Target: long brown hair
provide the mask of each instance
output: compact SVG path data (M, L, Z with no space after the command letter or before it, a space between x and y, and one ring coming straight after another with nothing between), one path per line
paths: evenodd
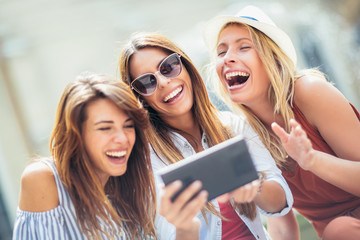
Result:
M102 232L111 238L113 236L114 224L119 224L133 239L156 238L154 223L156 201L155 196L155 190L147 141L144 132L140 127L147 128L149 124L147 111L140 104L127 85L109 76L96 74L88 74L79 77L68 85L65 89L58 105L54 127L50 139L50 150L54 159L61 180L68 192L74 205L80 227L86 236L98 237ZM92 163L89 158L82 140L82 125L87 118L85 109L88 103L100 98L106 98L110 100L128 115L135 123L136 140L128 162L127 171L121 176L111 176L103 189L97 180ZM98 217L104 222L105 226L99 224Z
M290 130L289 120L295 116L292 109L294 97L294 88L296 79L307 74L314 74L324 76L318 71L312 69L300 72L296 72L294 63L291 60L281 49L281 48L262 32L248 25L236 22L230 22L224 25L218 36L220 36L221 31L230 25L238 25L244 27L249 31L251 39L260 58L265 68L270 80L270 86L267 93L269 101L274 110L274 115L280 115L284 121L286 131ZM245 114L251 126L259 136L262 141L273 157L278 167L284 169L290 169L294 163L289 161L285 150L282 146L280 139L270 130L263 123L248 107L242 104L238 104L231 101L223 85L220 81L214 66L215 61L213 60L209 67L212 81L215 90L219 90L220 95L232 108L236 112L240 112ZM211 58L216 58L214 51Z
M135 33L124 47L120 55L119 62L119 69L122 80L128 84L130 84L132 80L130 75L129 66L132 55L138 51L145 48L158 48L170 54L177 53L181 55L182 62L189 74L193 85L193 93L194 101L192 109L194 117L201 129L206 134L209 146L213 146L232 137L231 131L222 124L218 117L218 111L210 100L204 83L200 74L190 59L177 45L167 38L162 35L154 33ZM178 162L184 158L180 150L174 145L169 136L169 132L175 129L163 121L159 116L157 112L149 106L145 104L145 108L147 108L150 114L150 121L152 126L146 133L154 151L165 164ZM256 217L256 208L254 203L236 205L241 213L252 219ZM206 208L215 214L220 215L214 208L213 205L209 202ZM141 98L136 92L134 93Z

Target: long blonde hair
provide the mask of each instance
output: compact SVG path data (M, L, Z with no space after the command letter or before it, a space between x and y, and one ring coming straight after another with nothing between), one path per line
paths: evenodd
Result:
M194 101L192 109L195 119L200 126L201 130L206 134L209 146L213 146L232 137L230 130L223 126L218 117L218 111L211 102L208 96L205 85L200 74L190 59L177 45L167 38L162 35L154 33L135 33L124 47L120 55L119 62L119 69L122 80L128 84L132 81L129 70L129 66L132 55L138 51L145 48L158 48L170 54L177 53L181 55L182 62L189 74L193 85L193 91ZM184 158L180 150L174 145L169 136L169 132L174 129L163 121L159 116L157 112L149 106L145 104L145 108L147 108L150 114L150 121L152 126L146 133L154 151L165 164L179 162ZM254 203L242 204L237 206L241 213L252 219L256 217L256 208ZM218 214L211 203L208 203L206 209L210 210L213 214ZM141 100L141 96L136 93Z
M251 39L260 58L265 68L270 80L270 86L268 90L268 98L274 110L274 115L281 116L285 124L285 130L289 131L290 127L289 120L295 116L292 109L294 98L294 88L296 79L308 74L314 74L324 76L320 72L313 69L305 70L297 73L294 64L291 60L281 49L281 48L262 32L248 25L236 22L230 22L224 25L218 36L219 37L222 30L231 25L238 25L244 27L249 31ZM238 104L231 101L224 86L219 79L215 69L215 61L216 55L214 51L212 55L213 61L208 67L208 71L211 76L210 78L214 88L218 93L218 95L236 112L244 113L249 123L258 135L273 157L278 167L284 169L289 169L293 163L289 162L287 156L286 152L282 146L279 138L270 130L263 123L248 107L242 104Z
M61 180L68 192L74 205L79 224L83 233L89 237L99 238L101 233L106 234L111 239L114 235L114 222L122 227L132 239L156 238L154 225L156 198L148 145L144 132L141 128L147 128L149 124L147 111L143 109L127 85L109 76L94 74L88 74L79 77L65 88L58 105L54 127L50 139L50 150L54 159ZM127 170L122 176L110 177L103 190L96 176L93 166L86 151L82 138L82 125L87 118L85 110L88 103L100 98L106 98L112 101L120 109L124 111L135 123L136 140L128 162ZM99 223L98 218L105 222L104 226Z

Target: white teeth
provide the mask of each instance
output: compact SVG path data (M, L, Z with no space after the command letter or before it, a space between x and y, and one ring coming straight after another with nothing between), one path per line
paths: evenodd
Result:
M106 152L106 156L107 155L111 157L122 157L126 155L126 151L122 151L118 152Z
M226 79L229 80L230 80L231 77L238 76L242 76L246 77L250 75L249 74L244 72L231 72L226 74Z
M181 90L182 92L183 87L181 86L176 89L166 97L165 97L163 101L166 102L170 99L177 95Z

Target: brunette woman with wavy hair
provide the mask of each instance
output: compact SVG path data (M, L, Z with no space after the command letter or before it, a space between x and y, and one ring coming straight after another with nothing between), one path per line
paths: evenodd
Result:
M149 239L156 239L154 224L156 198L148 146L143 130L149 126L148 114L135 97L128 86L120 81L105 75L90 74L80 76L66 87L58 105L54 127L50 139L50 150L52 154L52 159L43 159L29 165L23 173L17 218L14 229L14 239Z
M122 80L131 86L133 90L150 114L151 127L145 133L151 144L151 159L154 172L165 166L182 160L187 157L224 141L236 135L243 135L247 142L254 159L257 170L265 172L266 176L261 193L257 194L261 185L258 180L238 189L222 198L206 203L207 197L206 192L202 192L193 199L189 200L201 187L201 183L196 181L189 187L173 202L169 198L181 187L181 183L175 182L162 189L160 180L155 176L157 191L162 192L159 198L160 208L156 223L157 234L160 238L173 239L229 239L236 236L242 239L267 239L256 206L264 213L269 215L284 215L292 204L292 196L274 161L256 135L243 119L228 112L219 112L210 101L205 85L199 73L190 59L177 45L162 35L153 33L135 33L124 47L119 60L119 67ZM202 214L197 215L200 209Z

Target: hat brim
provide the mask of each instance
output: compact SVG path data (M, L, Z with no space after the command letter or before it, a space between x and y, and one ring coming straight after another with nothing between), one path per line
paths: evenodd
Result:
M248 18L231 16L218 16L209 21L205 26L203 33L203 36L208 48L212 51L215 50L218 39L219 34L225 24L232 22L239 23L243 23L255 28L262 32L266 35L280 47L284 52L292 61L296 66L297 60L296 52L291 40L287 34L279 28L275 26L254 20Z

